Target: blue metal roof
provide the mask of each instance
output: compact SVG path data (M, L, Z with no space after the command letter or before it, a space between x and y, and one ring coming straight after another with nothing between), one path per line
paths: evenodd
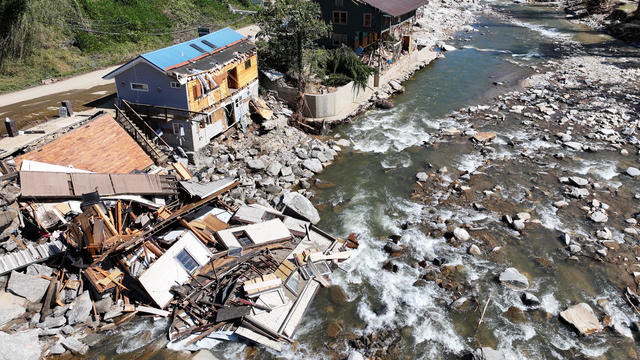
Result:
M165 70L176 65L181 64L223 47L233 43L244 38L244 36L235 31L230 28L225 28L209 34L192 40L140 55L145 59L159 68Z

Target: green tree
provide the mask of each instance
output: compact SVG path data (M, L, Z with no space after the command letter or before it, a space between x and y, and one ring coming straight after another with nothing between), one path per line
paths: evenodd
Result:
M264 8L256 15L256 21L261 29L257 36L261 59L268 65L284 72L293 67L298 81L298 90L304 92L304 85L305 51L315 49L317 40L327 35L331 27L321 19L321 9L315 2L303 0L277 0L272 4L267 2Z

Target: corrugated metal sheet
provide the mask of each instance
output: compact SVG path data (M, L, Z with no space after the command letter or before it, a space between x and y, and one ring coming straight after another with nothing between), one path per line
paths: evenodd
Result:
M209 52L225 47L244 38L244 36L229 28L225 28L220 30L196 39L185 42L161 49L141 55L145 59L160 68L166 70L177 65L193 60L205 54L190 45L193 44ZM213 50L210 46L203 42L203 39L217 47Z
M392 0L394 1L386 0L360 0L390 15L395 16L400 16L405 14L418 8L422 5L427 3L427 0Z

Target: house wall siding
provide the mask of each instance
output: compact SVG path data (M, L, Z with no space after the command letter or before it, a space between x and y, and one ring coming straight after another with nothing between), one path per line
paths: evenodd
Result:
M175 82L176 80L159 71L158 69L146 63L142 62L115 77L116 86L119 99L135 103L178 108L186 109L188 105L186 87L183 85L178 88L171 88L171 82ZM132 90L131 83L138 83L147 84L149 91L140 91Z

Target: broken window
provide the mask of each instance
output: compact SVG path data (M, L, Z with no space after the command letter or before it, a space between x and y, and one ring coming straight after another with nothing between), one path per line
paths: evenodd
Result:
M232 233L236 239L242 247L246 247L252 245L253 243L246 232L243 229L242 231L238 231Z
M292 273L291 274L285 283L285 287L290 290L293 294L297 296L300 291L301 291L303 286L303 282L304 282L300 275L298 271L296 271Z
M332 20L334 24L339 24L346 25L347 23L347 12L343 11L333 11L332 16Z
M131 89L135 91L141 91L148 92L148 85L143 83L131 83Z
M187 272L192 273L200 266L192 255L188 253L186 249L183 249L177 254L176 259L180 262Z

